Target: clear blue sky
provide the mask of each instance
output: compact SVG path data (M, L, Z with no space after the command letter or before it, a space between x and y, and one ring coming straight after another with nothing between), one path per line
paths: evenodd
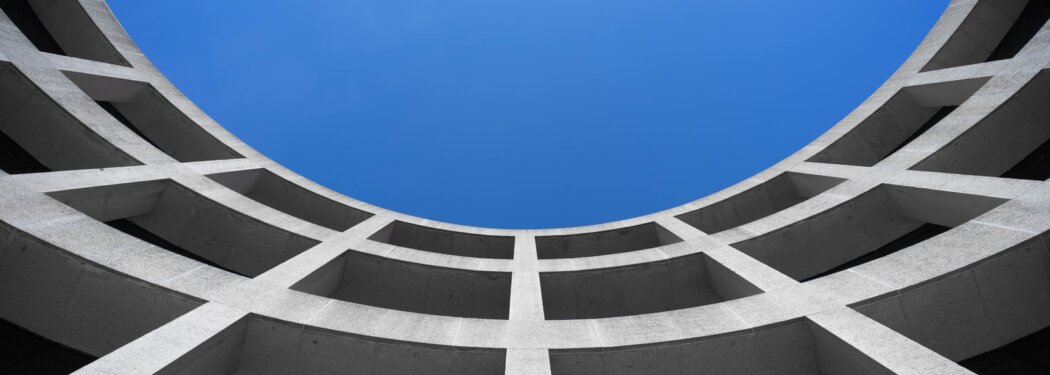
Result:
M837 122L879 86L915 48L946 6L948 0L805 0L801 1L595 0L201 0L166 1L110 0L110 5L136 42L165 74L212 117L255 148L298 173L349 196L393 210L437 220L485 227L538 228L585 225L633 217L677 206L725 188L768 167L802 147Z

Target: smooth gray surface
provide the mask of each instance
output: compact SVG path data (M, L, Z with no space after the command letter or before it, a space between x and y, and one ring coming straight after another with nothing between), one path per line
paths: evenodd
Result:
M439 315L494 319L507 319L509 315L511 284L511 273L472 271L423 265L374 256L355 251L348 251L343 255L324 266L291 288L295 290L345 301L398 310Z

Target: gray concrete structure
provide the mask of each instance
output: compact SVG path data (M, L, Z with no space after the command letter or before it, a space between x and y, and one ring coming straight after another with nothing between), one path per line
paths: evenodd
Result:
M784 161L734 186L681 207L623 221L585 227L542 230L502 230L451 225L393 212L342 196L281 167L231 135L190 102L142 55L102 0L2 0L0 6L0 278L0 372L103 374L185 373L298 374L916 374L1023 373L1048 369L1050 310L1050 184L1050 3L1045 0L954 0L916 51L882 87L831 130Z

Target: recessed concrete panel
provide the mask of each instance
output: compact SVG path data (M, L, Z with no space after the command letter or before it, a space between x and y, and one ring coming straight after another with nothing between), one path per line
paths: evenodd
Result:
M0 228L0 318L46 339L94 356L103 355L170 321L187 312L200 304L197 300L94 265L40 240L2 224Z
M38 16L32 6L31 1L25 0L9 0L0 2L0 9L15 25L18 29L36 48L42 52L58 54L64 54L64 52Z
M987 61L1013 26L1025 8L1027 1L1021 0L992 0L977 2L962 23L940 49L921 70L926 71L937 70ZM1033 0L1039 3L1043 0Z
M909 87L903 89L890 98L886 103L848 133L808 160L814 162L866 166L873 166L920 136L949 115L987 82L987 78L972 79Z
M24 1L30 4L40 23L45 27L47 32L61 48L62 53L69 56L98 61L113 64L129 66L128 62L120 54L92 20L79 1L65 0L6 0L10 2L17 2Z
M62 170L113 167L135 165L139 163L90 130L46 95L32 82L14 66L9 63L0 62L0 131L9 139L41 165L50 170Z
M552 375L594 375L627 374L648 375L709 373L722 374L817 374L807 326L800 322L752 332L738 332L723 337L701 340L621 348L607 348L600 350L554 350L550 352Z
M1039 149L1045 143L1050 140L1050 111L1045 110L1050 107L1050 72L1042 71L1027 83L1016 96L1007 100L997 107L987 116L971 128L912 168L918 170L988 176L998 176L1008 173L1028 156ZM1025 169L1030 169L1034 166L1028 165Z
M265 169L230 172L210 175L208 177L227 187L259 202L296 217L338 231L344 231L372 216L372 214L336 202L288 181Z
M100 221L106 222L118 219L125 219L159 237L196 255L241 274L253 277L315 245L317 241L269 225L230 209L170 180L157 180L144 182L105 186L56 192L49 194L54 198Z
M466 233L426 227L401 221L395 221L369 237L371 240L414 249L458 256L498 259L512 259L514 252L514 238L509 236L494 236Z
M676 216L681 220L706 233L713 234L755 221L800 203L841 183L844 179L798 173L787 172L734 196L702 208Z
M296 290L346 301L380 307L428 314L487 319L507 319L509 314L511 283L511 274L500 272L480 272L422 265L374 256L355 251L347 251L344 255L334 260L291 288Z
M21 374L62 375L71 373L96 359L96 357L85 354L61 345L28 331L8 322L0 320L0 374Z
M358 336L311 328L253 316L216 335L207 345L231 356L221 358L195 353L186 360L180 360L178 367L162 373L181 374L209 373L222 374L348 374L402 375L407 374L429 375L433 374L500 375L504 374L505 350L430 346Z
M1012 58L1028 45L1028 44L1047 22L1050 17L1050 1L1044 0L1029 0L1026 6L1018 16L1013 25L997 46L987 61L994 61Z
M1050 352L1050 328L1045 328L1001 347L971 358L959 362L959 364L977 374L1020 375L1050 373L1050 363L1046 354Z
M760 293L759 289L703 253L699 253L670 260L630 266L582 271L541 273L540 278L543 297L544 315L548 320L585 319L634 315L680 309L715 303Z
M177 359L157 373L162 374L236 374L244 344L245 332L249 323L250 318L244 318L234 324L227 327L190 351Z
M798 280L805 280L864 255L892 242L928 223L950 227L954 227L1002 204L1004 200L979 196L889 185L881 185L827 211L772 232L747 240L736 243L731 246Z
M0 7L26 37L42 52L58 54L104 62L112 64L128 65L127 61L123 58L91 19L79 1L67 0L5 0Z
M606 255L621 253L658 247L683 241L656 223L648 223L624 228L597 232L551 236L536 236L536 248L539 259L559 259Z
M895 296L857 306L858 311L948 358L958 361L982 354L1050 326L1050 259L1043 241L1039 239L1017 245L1002 255L981 263L973 268L942 279L930 281Z
M207 132L174 106L149 84L87 74L71 72L66 74L72 81L82 87L94 100L103 102L115 110L113 117L176 160L186 162L239 158L243 157Z
M2 132L0 132L0 170L8 174L18 174L47 172L51 170L30 154L15 141Z

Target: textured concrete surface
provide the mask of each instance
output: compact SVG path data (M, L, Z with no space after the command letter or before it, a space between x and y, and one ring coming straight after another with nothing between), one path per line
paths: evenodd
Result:
M1050 321L1050 185L1050 12L1047 0L955 0L909 59L875 93L827 133L778 164L730 188L676 208L627 220L578 228L506 230L453 225L400 214L345 197L281 167L225 131L166 80L133 43L102 0L11 0L0 2L0 309L6 336L0 343L0 367L46 369L25 360L28 350L49 351L66 372L85 363L79 374L203 373L392 374L956 374L1037 367Z

